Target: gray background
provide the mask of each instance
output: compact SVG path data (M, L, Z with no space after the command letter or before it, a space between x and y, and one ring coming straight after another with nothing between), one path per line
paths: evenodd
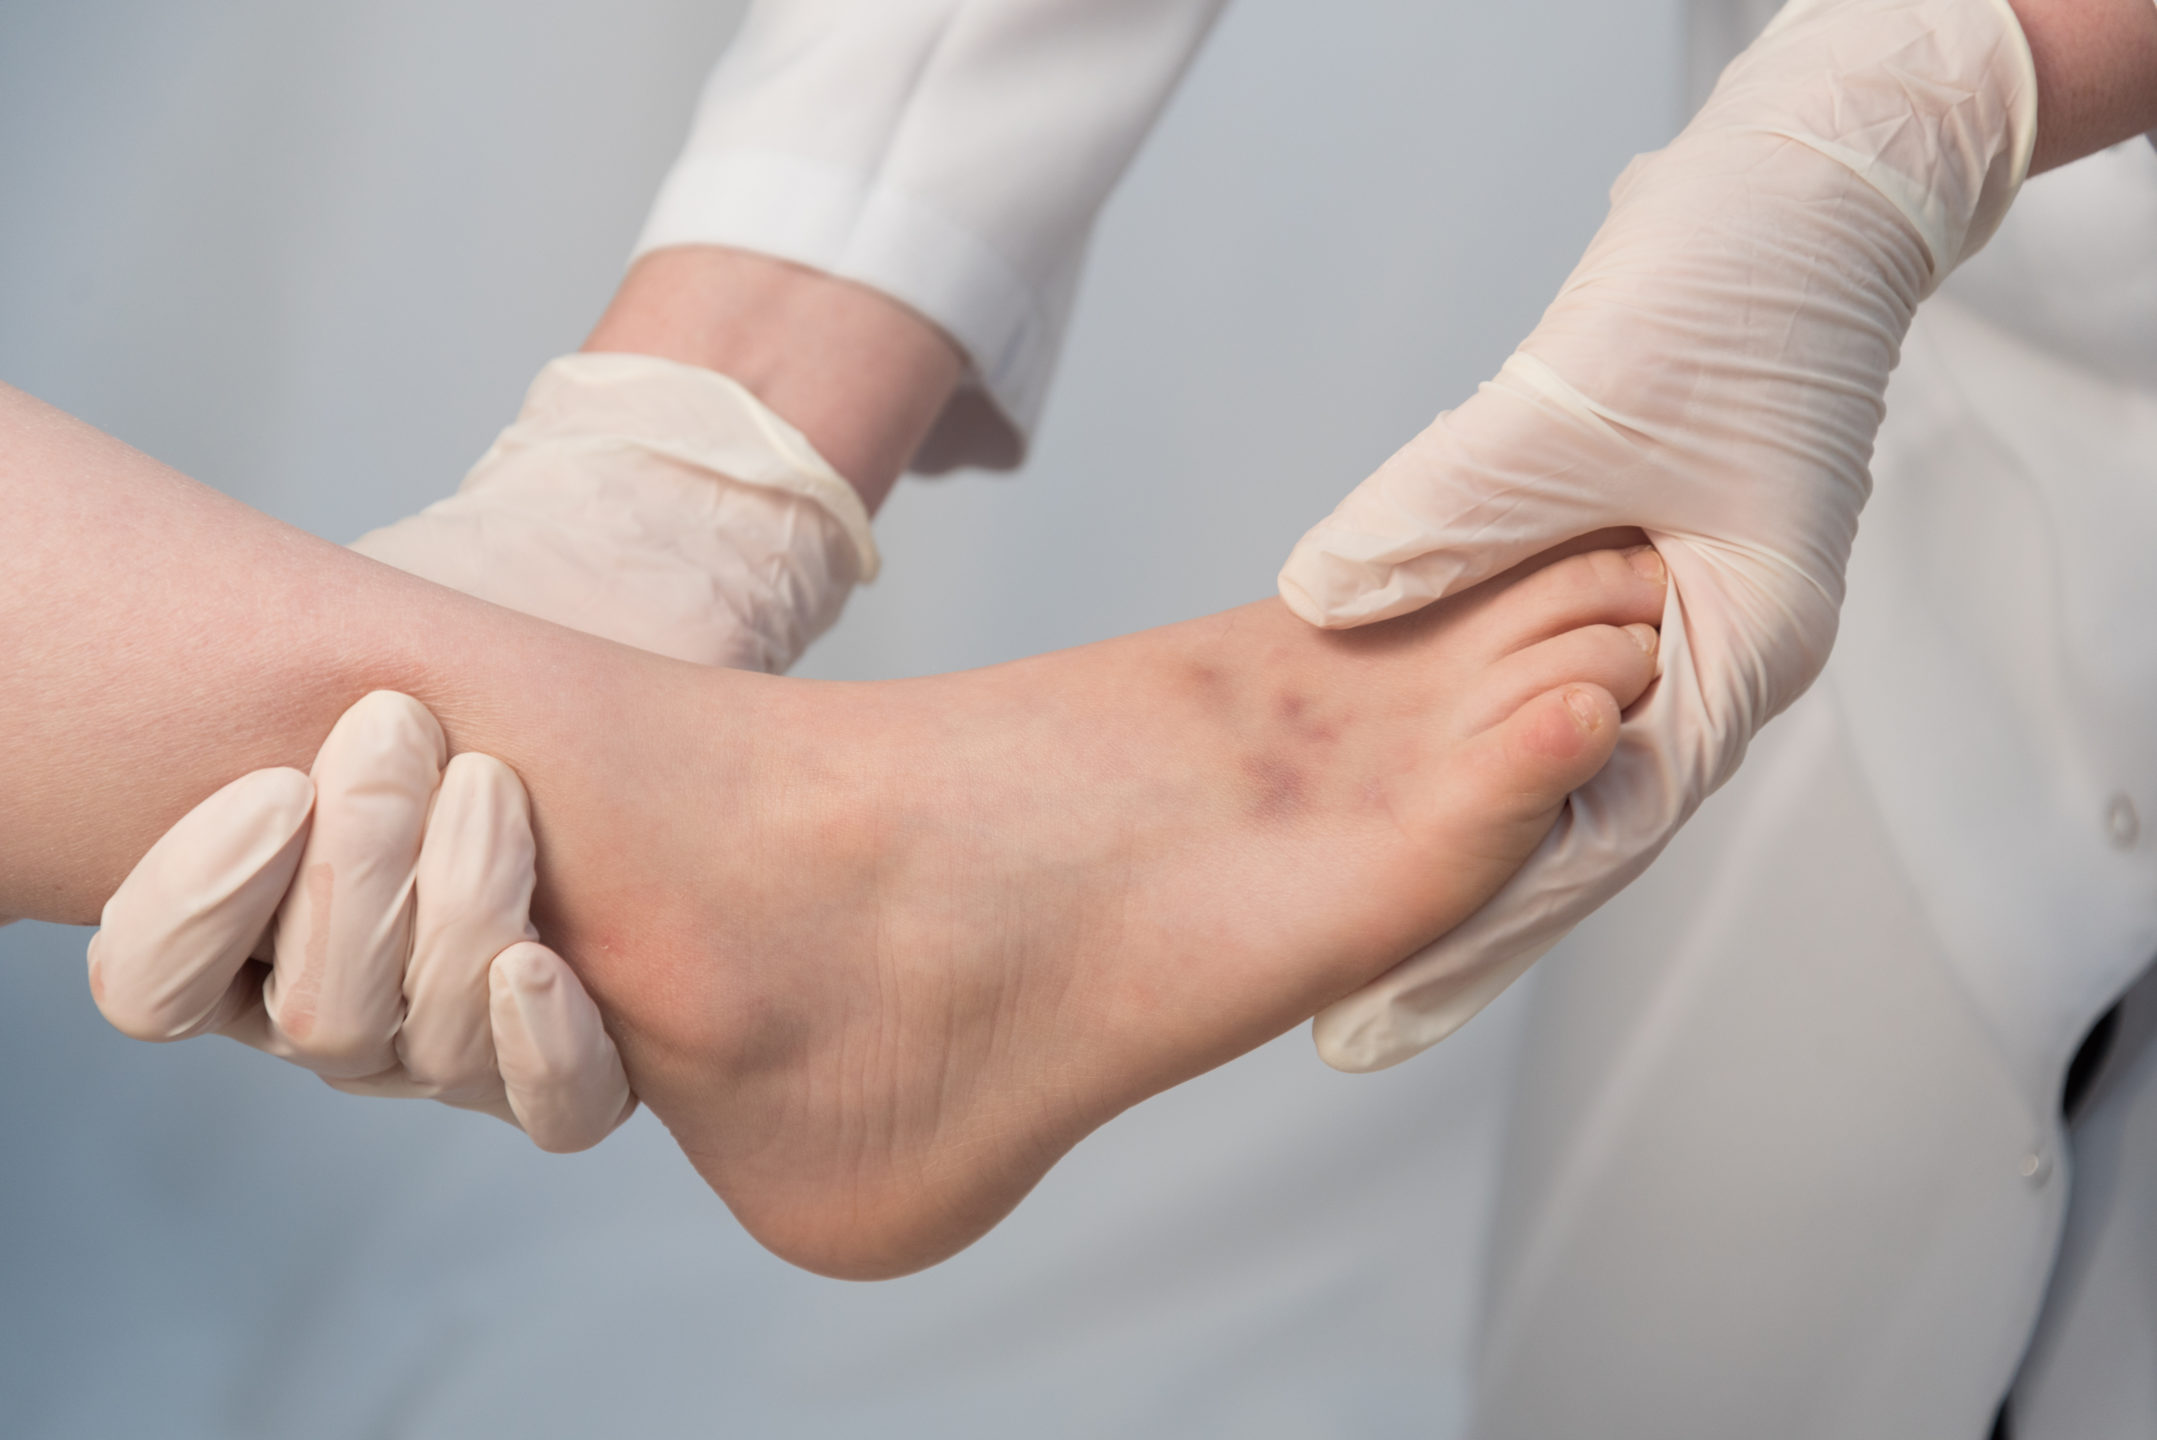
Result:
M25 924L0 933L0 1425L6 1436L619 1434L1446 1434L1456 1422L1515 996L1424 1061L1374 1078L1332 1075L1297 1034L1129 1115L1080 1148L1005 1228L945 1268L884 1287L845 1286L790 1271L745 1240L646 1116L591 1156L548 1160L495 1123L430 1107L354 1101L222 1040L154 1049L105 1030L80 978L84 932ZM291 523L342 541L444 494L511 414L530 375L596 317L739 5L648 0L297 5L256 0L0 0L0 376ZM1681 54L1676 0L1510 0L1504 4L1240 0L1105 216L1061 376L1026 472L903 484L878 525L888 565L801 673L853 679L972 666L1195 614L1262 595L1292 540L1393 447L1498 365L1576 258L1625 159L1673 129Z

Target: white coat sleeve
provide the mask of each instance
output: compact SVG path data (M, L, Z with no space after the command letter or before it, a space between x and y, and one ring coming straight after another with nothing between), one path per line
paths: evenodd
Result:
M688 244L720 245L771 255L867 285L907 305L943 329L968 355L970 376L914 461L928 474L969 464L1006 469L1018 463L1050 382L1095 216L1172 91L1226 0L757 0L705 88L686 147L662 186L635 253Z

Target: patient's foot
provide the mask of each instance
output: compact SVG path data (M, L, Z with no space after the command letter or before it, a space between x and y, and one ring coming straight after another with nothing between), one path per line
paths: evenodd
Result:
M1261 1044L1464 919L1517 868L1613 746L1619 711L1648 685L1663 585L1654 555L1601 551L1490 584L1403 620L1345 634L1311 629L1274 601L1059 654L938 679L845 687L667 668L646 697L596 696L603 720L634 733L613 776L537 778L550 931L606 1009L639 1092L750 1231L784 1258L836 1276L885 1277L941 1260L994 1225L1076 1141L1126 1106Z

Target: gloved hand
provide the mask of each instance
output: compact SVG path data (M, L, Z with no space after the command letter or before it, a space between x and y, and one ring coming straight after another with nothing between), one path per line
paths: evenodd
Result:
M346 1091L437 1098L520 1122L544 1149L575 1150L598 1142L635 1108L613 1046L574 973L534 939L527 917L533 851L521 785L488 756L458 755L442 769L442 737L430 714L406 697L376 694L347 712L307 776L279 769L244 776L192 811L148 853L108 905L91 952L92 993L119 1029L145 1039L176 1039L217 1030L315 1070ZM725 376L640 355L569 355L542 370L520 414L451 498L356 543L363 553L491 601L681 659L779 671L834 619L854 581L873 576L878 560L860 499L794 430Z
M1282 598L1313 624L1342 628L1387 619L1469 586L1569 538L1611 526L1645 528L1671 573L1658 682L1625 722L1618 750L1519 875L1470 921L1318 1017L1315 1038L1329 1064L1360 1071L1396 1063L1450 1033L1654 858L1671 834L1737 766L1753 733L1809 686L1829 654L1887 380L1916 304L1996 228L2026 171L2035 129L2035 79L2026 43L2005 0L1795 0L1726 72L1701 112L1666 150L1637 159L1617 181L1607 221L1533 334L1477 394L1398 451L1296 546L1279 577Z
M336 724L308 774L281 768L252 772L212 795L163 836L108 901L88 955L91 990L105 1016L127 1035L155 1041L219 1032L318 1072L335 1087L360 1094L429 1097L519 1123L544 1150L582 1150L612 1132L636 1107L618 1056L595 1007L562 959L537 941L527 917L535 860L525 794L513 772L487 755L460 753L444 767L445 738L430 712L408 697L384 690L361 699Z
M860 497L795 430L735 381L708 370L642 355L579 353L552 361L535 379L519 416L474 467L456 494L354 543L360 553L493 603L650 651L697 663L779 673L834 621L854 583L872 581L880 563Z

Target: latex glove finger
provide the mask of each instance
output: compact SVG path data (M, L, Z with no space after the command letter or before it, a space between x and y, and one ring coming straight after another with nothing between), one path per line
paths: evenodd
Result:
M496 958L490 977L495 1050L508 1098L519 1123L542 1149L562 1154L597 1145L637 1108L619 1057L595 1006L565 962L545 945L522 941Z
M508 766L488 755L466 752L453 757L443 773L418 859L412 956L404 976L405 1018L395 1046L405 1074L423 1092L459 1106L507 1109L494 1047L489 976L496 957L516 942L538 938L527 916L535 882L535 851L525 790Z
M326 1076L362 1079L396 1065L395 1039L404 1014L404 976L412 938L414 877L430 805L439 780L447 743L431 713L409 696L381 690L363 698L338 719L311 769L316 791L314 820L299 867L276 920L274 963L262 991L263 1032L226 1031Z
M313 783L298 770L275 768L250 773L227 785L194 808L158 840L109 899L89 948L89 985L100 1010L115 1027L136 1039L164 1041L193 1037L229 1020L253 1000L254 985L237 983L260 937L265 933L300 861L314 797Z

